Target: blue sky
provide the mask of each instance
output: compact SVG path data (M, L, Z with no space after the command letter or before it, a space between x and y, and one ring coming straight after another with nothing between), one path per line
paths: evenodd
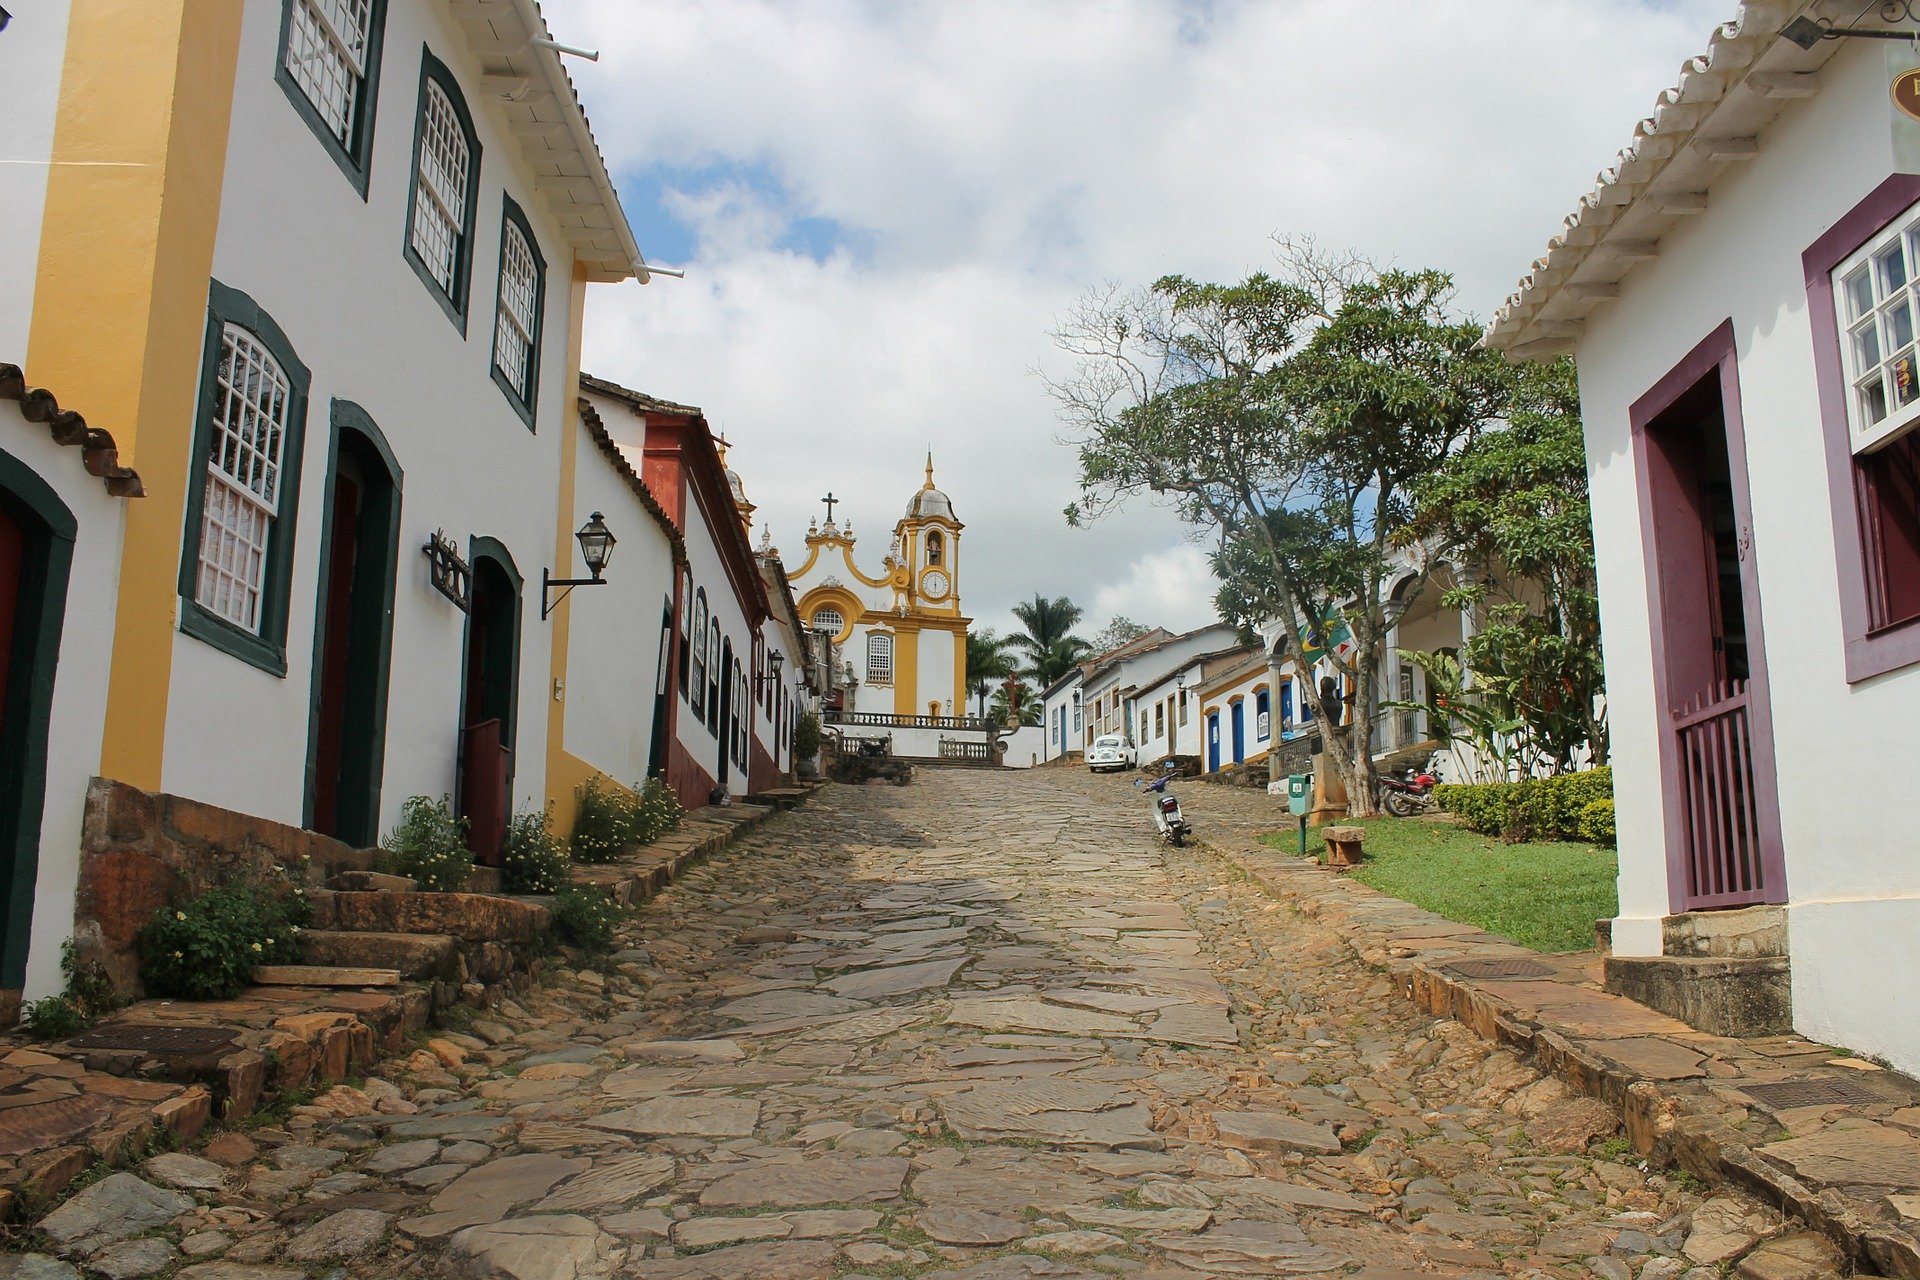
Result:
M1141 284L1169 271L1222 280L1273 267L1273 234L1306 235L1389 262L1454 270L1465 310L1491 312L1717 22L1732 16L1733 0L1438 0L1410 6L1359 6L1347 0L1164 0L762 3L751 0L581 0L548 9L558 39L601 48L601 62L570 65L645 253L689 277L595 290L588 301L588 370L706 410L734 443L733 459L777 544L792 554L829 487L844 497L871 564L920 478L927 445L963 522L962 604L985 625L1005 626L1008 605L1038 592L1074 597L1097 625L1115 611L1178 630L1206 621L1213 588L1198 550L1168 513L1139 502L1088 530L1067 529L1060 511L1074 496L1075 468L1037 371L1064 372L1048 331L1078 296L1105 283Z

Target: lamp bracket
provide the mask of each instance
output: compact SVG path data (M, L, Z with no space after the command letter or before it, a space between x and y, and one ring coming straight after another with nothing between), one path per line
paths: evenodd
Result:
M1831 22L1802 14L1791 21L1781 30L1781 35L1806 50L1810 50L1821 41L1844 38L1863 38L1920 42L1920 29L1894 30L1835 25ZM1877 6L1878 19L1884 23L1916 20L1916 0L1883 0Z
M542 575L542 621L547 620L558 604L568 596L574 587L598 585L605 585L606 580L598 575L587 578L556 579L550 576L550 571L543 568ZM557 597L550 596L554 588L564 588Z

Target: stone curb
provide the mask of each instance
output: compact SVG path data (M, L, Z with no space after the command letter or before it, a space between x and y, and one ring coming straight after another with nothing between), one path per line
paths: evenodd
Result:
M1866 1203L1838 1187L1812 1187L1753 1151L1746 1136L1733 1129L1695 1092L1683 1092L1594 1054L1572 1030L1554 1026L1505 999L1489 987L1439 967L1475 955L1552 960L1488 932L1458 925L1425 949L1432 954L1418 954L1418 941L1373 929L1344 906L1393 903L1402 919L1418 915L1437 924L1450 922L1301 858L1260 844L1253 847L1278 865L1263 865L1246 856L1254 850L1199 837L1195 843L1233 864L1275 899L1336 929L1361 960L1398 977L1408 998L1427 1013L1455 1019L1486 1040L1506 1046L1571 1087L1620 1111L1635 1152L1658 1166L1676 1164L1707 1183L1745 1190L1826 1235L1857 1265L1871 1266L1880 1275L1920 1280L1920 1241L1910 1232L1874 1219Z

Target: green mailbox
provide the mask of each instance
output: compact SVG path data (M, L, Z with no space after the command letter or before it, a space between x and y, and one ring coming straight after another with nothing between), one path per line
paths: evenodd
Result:
M1297 816L1303 816L1307 814L1309 807L1310 784L1311 774L1290 774L1287 781L1287 792L1289 811Z

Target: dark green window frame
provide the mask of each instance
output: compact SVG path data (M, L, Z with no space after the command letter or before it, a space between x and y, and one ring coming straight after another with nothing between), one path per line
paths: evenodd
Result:
M530 431L536 430L536 412L544 315L547 263L531 226L517 202L504 193L499 255L496 272L496 304L491 375ZM525 240L534 263L535 285L525 394L515 387L500 366L499 328L508 230L510 226L516 228Z
M466 331L482 152L469 107L451 70L422 45L422 65L409 174L409 196L403 236L403 256L464 338ZM413 247L413 231L420 192L420 161L429 83L437 83L449 99L469 150L468 182L462 219L461 240L455 263L455 278L451 292L445 289Z
M180 630L271 674L286 677L286 631L310 374L281 328L246 294L215 281L210 282L208 315L183 537L178 589L181 599ZM254 634L220 617L197 601L198 564L204 527L206 472L213 441L213 417L218 388L216 372L224 329L228 322L246 330L259 340L279 363L291 387L280 460L278 509L269 535L259 614L260 633Z
M343 144L285 65L292 29L293 8L304 0L283 0L282 24L276 49L275 78L294 108L346 176L364 202L368 196L371 161L387 0L371 0L361 96L356 104L352 136Z

